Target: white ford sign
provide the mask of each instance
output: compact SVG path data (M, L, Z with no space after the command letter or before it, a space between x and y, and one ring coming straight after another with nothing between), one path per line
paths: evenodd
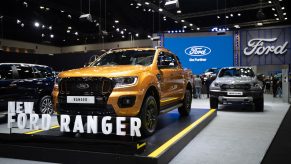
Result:
M185 49L185 53L190 56L205 56L211 53L211 49L209 47L203 46L191 46L193 47L189 47Z
M254 54L255 55L261 55L265 54L266 55L270 53L273 53L277 55L284 54L287 52L287 48L288 42L286 41L283 45L275 46L264 46L264 43L269 43L274 42L278 39L277 38L265 39L259 38L255 38L250 40L249 41L247 46L244 50L244 54L247 56Z

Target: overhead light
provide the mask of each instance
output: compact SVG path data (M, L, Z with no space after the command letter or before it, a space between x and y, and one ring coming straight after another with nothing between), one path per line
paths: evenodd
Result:
M36 23L35 21L34 26L38 28L40 25L37 21Z
M77 38L77 41L79 41L79 38Z
M44 9L44 6L40 6L40 9Z
M275 17L277 17L277 14L274 14Z
M18 23L16 24L18 24L22 23L21 22L18 18L16 22Z
M122 34L122 38L125 38L124 34L123 36Z
M178 23L178 21L173 21L176 23Z
M264 24L262 22L258 22L257 25L258 26L262 26Z
M113 28L115 28L114 24L112 27Z
M28 3L25 1L24 0L23 5L26 7L28 7Z
M146 37L151 38L151 36L149 35Z
M276 18L277 21L279 21L279 18Z
M52 34L51 33L50 38L54 38L54 35Z
M52 30L52 26L49 26L49 30Z
M224 17L227 19L230 17L228 16Z
M199 27L196 28L198 32L200 29Z
M240 28L240 26L238 25L234 25L235 28Z
M68 26L68 29L71 30L73 28L70 26Z
M233 17L233 14L230 14L231 17Z
M124 31L120 31L120 32L123 36L124 32Z
M101 24L97 23L96 22L96 26L99 26Z
M286 9L284 8L286 7L281 7L282 10Z
M267 2L271 4L272 2L273 1L269 1Z
M185 22L185 20L181 20L181 22Z
M120 31L119 28L116 28L116 31L119 32Z
M67 30L67 33L70 33L70 30Z
M46 8L47 11L51 10L49 9L51 8Z
M146 1L145 4L147 5L151 4L150 3Z
M220 16L217 16L217 19L220 19Z
M80 15L79 19L81 20L90 21L88 22L93 22L92 15L90 14L83 14L81 15Z
M125 29L124 27L124 31L127 31L126 27Z
M183 26L184 29L188 28L186 27L188 26Z
M69 13L68 16L68 18L71 18L72 17Z
M45 37L45 34L41 33L43 34L40 36Z
M45 27L45 25L42 25L43 30Z
M188 25L192 27L194 25L191 23Z
M287 13L283 13L284 17L286 14Z
M181 10L177 10L177 13L180 14L181 12Z
M284 18L286 20L289 18L286 18L288 17Z
M142 4L141 3L137 3L137 6L142 6Z
M78 34L78 32L73 33L77 36Z
M272 8L273 11L275 11L275 8Z
M137 37L139 37L139 34L137 33L134 35Z
M21 23L21 27L24 27L24 23Z
M236 14L239 16L241 16L241 13Z
M63 43L64 42L67 40L63 39Z
M63 12L64 14L64 10L60 10L62 14Z
M120 22L117 20L114 21L116 24Z
M135 4L131 3L130 6L133 6Z
M159 11L162 12L164 10L161 8L159 8Z

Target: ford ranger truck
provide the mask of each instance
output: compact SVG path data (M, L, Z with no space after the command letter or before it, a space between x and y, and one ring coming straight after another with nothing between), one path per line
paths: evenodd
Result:
M116 116L123 117L139 117L142 123L141 130L142 135L147 136L153 134L156 128L158 115L169 111L178 108L180 115L185 116L189 115L191 107L192 97L191 75L183 69L177 56L164 48L134 48L132 49L121 49L111 50L105 53L98 58L87 67L61 72L56 80L53 94L54 108L57 114L78 115Z
M250 104L254 105L256 111L264 111L264 99L262 87L254 73L251 67L227 67L221 69L216 78L210 85L210 108L218 108L218 104L226 104L224 105L233 104Z

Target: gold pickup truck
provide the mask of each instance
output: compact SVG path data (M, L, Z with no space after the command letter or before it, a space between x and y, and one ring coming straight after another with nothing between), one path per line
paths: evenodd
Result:
M131 49L121 49L111 50L105 53L98 58L87 67L61 72L56 80L54 89L52 94L54 103L54 108L57 114L78 115L118 116L127 117L139 117L141 120L141 131L142 135L151 135L156 129L158 115L169 111L178 108L179 113L183 116L189 115L191 107L192 97L192 92L191 73L183 69L178 57L165 48L133 48Z

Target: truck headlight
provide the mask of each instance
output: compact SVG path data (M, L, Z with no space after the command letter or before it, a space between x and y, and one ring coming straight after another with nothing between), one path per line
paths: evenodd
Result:
M115 82L115 88L120 88L129 87L135 85L137 83L138 77L134 77L135 76L131 77L120 77L111 79Z
M61 81L61 78L57 77L56 76L54 83L54 87L58 87Z
M254 84L250 87L253 89L262 89L262 86L258 83L252 83Z
M220 84L216 82L212 82L209 88L211 90L219 90L220 88Z

